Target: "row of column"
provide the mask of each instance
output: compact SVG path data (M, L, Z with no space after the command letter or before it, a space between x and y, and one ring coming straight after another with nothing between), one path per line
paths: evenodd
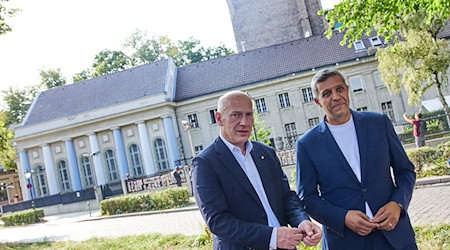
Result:
M137 123L139 137L141 148L141 155L143 159L146 174L150 175L156 172L152 155L151 145L147 128L145 122L143 121ZM66 139L65 141L70 179L73 191L78 191L82 189L82 183L75 148L72 139ZM96 133L92 133L88 135L91 152L91 157L95 172L96 187L97 186L106 184L105 172L102 164L100 147ZM126 151L122 135L121 129L117 127L112 129L116 150L116 159L118 164L121 182L126 180L126 174L129 173L129 169L126 155ZM55 168L50 146L46 144L42 146L45 168L47 179L47 184L50 195L54 195L59 193L56 168ZM163 117L164 130L169 154L169 159L172 159L172 164L179 159L178 150L173 122L171 116ZM31 168L28 156L28 152L25 150L20 152L20 159L23 173L31 172ZM26 184L29 180L32 187L31 192L26 192L26 196L29 200L36 196L34 186L33 178L28 178Z

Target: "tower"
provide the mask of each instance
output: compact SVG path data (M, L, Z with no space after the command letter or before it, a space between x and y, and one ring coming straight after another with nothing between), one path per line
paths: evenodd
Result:
M317 15L317 11L321 9L320 0L259 0L255 1L245 0L227 0L238 50L240 52L269 46L324 33L324 18Z

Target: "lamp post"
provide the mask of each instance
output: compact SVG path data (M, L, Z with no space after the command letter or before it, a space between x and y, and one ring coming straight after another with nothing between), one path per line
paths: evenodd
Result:
M31 206L33 209L33 210L35 209L33 193L32 190L33 186L31 182L32 174L32 170L28 170L30 171L25 172L25 177L27 180L27 188L29 189L31 200Z
M102 191L101 193L101 188L99 188L97 180L97 174L94 166L94 168L90 170L94 173L94 179L93 177L94 184L94 188L93 186L95 196L97 201L100 202L103 198ZM89 161L92 168L94 165L94 156L98 156L100 153L100 151L98 151L91 154L87 154L87 153L82 154L82 157L86 157L90 159ZM93 170L95 171L92 171Z
M192 140L191 131L192 127L190 122L185 120L183 120L181 121L183 128L183 130L187 132L188 134L189 141L192 154L192 158L196 157L195 156L195 151Z

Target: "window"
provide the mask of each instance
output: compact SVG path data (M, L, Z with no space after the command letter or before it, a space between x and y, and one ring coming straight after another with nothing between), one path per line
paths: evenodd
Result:
M195 155L197 155L204 149L203 145L198 145L194 147L195 151Z
M41 197L46 196L48 193L48 189L46 184L45 169L41 166L40 165L36 167L36 176L37 180L36 185L36 191L38 192L38 196Z
M213 110L209 110L210 120L210 124L216 124L217 122L215 118L215 114L217 111L217 109L211 109Z
M355 41L353 44L355 49L355 52L358 52L366 50L364 43L363 44L362 40L357 40L359 41Z
M373 37L370 37L369 40L372 46L373 47L382 46L383 44L383 43L379 37L377 36Z
M105 158L106 160L108 173L109 181L115 181L119 179L118 171L114 153L111 149L110 149L105 152Z
M61 190L62 192L66 192L70 190L70 186L68 170L67 171L66 163L64 160L60 160L57 165L59 174L59 178Z
M255 100L256 108L258 113L263 113L267 112L267 108L266 106L265 99L263 98L259 98L261 99L257 99Z
M308 122L309 128L312 128L318 124L319 124L319 118L317 117L312 118L308 119Z
M381 104L382 110L382 112L388 116L390 118L391 122L395 122L395 118L393 108L392 103L390 100L389 102L385 102Z
M356 111L360 111L364 112L368 110L368 108L366 107L361 107L356 109L358 110Z
M192 128L199 128L199 124L197 116L197 114L191 114L187 116L188 120L189 121Z
M380 72L378 71L374 72L373 74L375 82L375 86L378 87L383 87L385 86L383 81L382 81Z
M285 124L286 136L289 137L293 137L297 136L297 133L295 123L288 123L290 124Z
M290 102L288 93L284 93L277 95L279 96L280 106L281 108L285 108L290 106Z
M314 98L313 95L312 89L309 87L307 88L302 89L302 91L304 103L308 103L313 101Z
M156 152L158 168L159 171L164 171L169 169L169 163L168 156L164 141L162 139L158 138L159 139L156 139L154 144Z
M353 92L358 92L363 90L363 86L361 77L359 76L354 76L349 78L349 81L352 93Z
M94 183L92 171L90 159L88 156L82 156L81 159L82 172L82 176L84 187L94 186Z
M141 157L140 152L138 145L134 144L132 144L129 148L129 154L131 161L131 176L133 177L142 176L143 174L143 169Z

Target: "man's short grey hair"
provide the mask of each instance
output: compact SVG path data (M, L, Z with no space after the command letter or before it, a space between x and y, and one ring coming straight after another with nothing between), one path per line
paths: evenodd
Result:
M221 96L218 100L217 108L217 112L222 114L224 110L225 107L223 106L226 104L226 100L231 96L238 95L244 95L248 97L251 101L251 97L246 93L241 91L230 91Z
M336 75L340 77L344 83L345 84L347 84L344 77L340 72L335 69L329 68L325 68L316 73L312 79L311 83L311 87L313 94L314 97L317 97L318 93L317 86L318 83L326 81L329 78Z

